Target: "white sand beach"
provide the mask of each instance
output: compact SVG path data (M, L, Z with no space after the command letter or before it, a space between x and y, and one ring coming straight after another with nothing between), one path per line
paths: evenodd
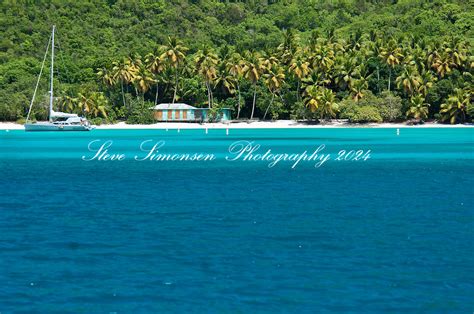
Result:
M402 123L377 123L357 124L349 123L344 120L334 120L318 123L309 123L291 120L278 120L276 121L254 121L250 122L242 121L231 121L227 123L204 123L164 122L146 125L134 124L126 124L125 122L96 126L96 129L207 129L250 129L293 128L381 128L461 128L474 128L474 124L460 124L452 125L429 122L419 125L409 125ZM25 129L23 125L12 122L0 122L0 130L20 130Z

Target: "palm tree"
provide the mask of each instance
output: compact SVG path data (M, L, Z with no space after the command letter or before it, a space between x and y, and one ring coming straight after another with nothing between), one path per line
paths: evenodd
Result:
M165 64L164 59L161 58L162 54L162 53L161 49L155 49L155 51L146 55L145 61L147 69L152 73L156 82L155 105L156 106L158 102L159 90L159 84L161 80L160 75L164 70L165 66Z
M359 50L362 46L363 38L363 34L361 30L357 28L355 32L350 34L349 37L348 45L351 50Z
M322 45L322 44L316 46L314 51L310 58L312 62L313 69L322 71L323 73L327 73L331 69L334 64L335 55L334 48L334 44Z
M85 95L81 93L78 94L77 102L77 106L81 113L89 113L90 111L90 109L93 105L93 100L87 95Z
M336 57L333 76L335 83L340 89L344 90L351 85L351 81L353 80L356 73L356 62L354 57L344 56L345 55L340 55Z
M419 88L422 82L422 79L418 73L415 67L411 66L405 66L403 69L402 73L397 77L396 82L397 86L399 89L403 89L408 95L412 96Z
M457 122L463 123L465 121L467 109L470 104L471 99L471 95L469 91L457 88L459 89L455 89L454 94L450 95L445 103L442 103L440 113L442 122L449 120L451 124L455 124Z
M100 117L107 118L107 107L108 101L106 97L102 93L98 92L94 92L86 95L79 93L77 101L77 106L80 110L80 111L93 118Z
M335 44L330 42L324 43L326 44L321 43L316 46L314 51L311 51L309 55L309 60L312 69L312 73L317 75L320 78L318 79L327 83L323 83L327 85L333 80L331 76L333 67L335 62L335 50L336 52Z
M293 29L289 28L290 29L286 29L283 33L283 43L281 44L277 47L278 55L283 64L288 64L289 61L293 58L294 54L298 51L299 47L299 38L298 36Z
M270 54L264 53L263 57L262 55L262 59L261 63L264 68L265 71L269 71L273 68L272 67L279 65L280 62L279 62L278 58L275 57Z
M227 62L220 62L218 67L217 76L215 80L215 86L220 86L223 91L227 93L232 95L235 94L236 90L236 86L238 85L238 82L234 76L229 72L229 68L227 66Z
M211 108L213 99L212 92L211 84L216 80L217 76L217 65L219 61L217 54L216 54L209 49L205 48L204 50L199 50L196 55L194 59L196 72L201 76L205 83L208 94L208 107Z
M139 93L137 85L135 83L138 74L143 65L141 57L139 54L129 54L128 58L130 66L129 67L129 71L133 72L133 76L131 82L135 90L135 94L137 98L139 97Z
M336 99L334 94L332 90L327 88L315 85L306 87L305 94L306 95L304 99L306 104L312 112L317 112L319 115L319 119L334 117L335 113L334 108L336 104Z
M427 70L426 70L421 73L420 78L420 83L418 88L418 92L422 94L422 95L426 97L430 88L431 88L436 80L436 77L433 76L431 71Z
M467 58L467 52L468 50L464 41L461 41L459 37L453 37L447 45L446 50L446 52L450 54L452 60L455 67L461 67L464 62Z
M76 111L77 107L78 100L79 99L68 96L63 96L59 98L59 110L61 111L68 112L72 112Z
M142 101L144 104L144 96L147 91L151 88L152 84L156 83L156 80L152 78L152 73L143 65L141 65L137 70L135 77L133 82L137 91L137 94L139 91L142 95Z
M471 118L472 121L474 118L474 104L472 103L471 103L467 106L467 110L466 111L467 113Z
M397 42L393 39L392 39L388 41L387 45L381 48L380 57L385 61L389 68L389 70L388 91L390 91L391 81L391 72L394 67L399 64L400 64L402 57L403 59L402 49L399 47Z
M101 83L105 85L106 87L110 87L116 84L116 79L113 74L113 71L107 67L104 67L97 69L97 76Z
M264 65L262 63L262 59L259 54L255 52L253 53L247 52L246 57L245 64L242 70L244 74L244 76L253 86L254 91L253 95L253 99L251 115L250 119L253 119L255 109L256 101L257 85L265 69Z
M305 91L308 86L316 85L321 86L328 86L331 82L330 77L326 77L325 74L320 71L311 71L310 74L306 78L302 80L302 87Z
M310 50L314 50L317 45L321 35L317 29L315 29L311 31L310 36L308 42L308 47Z
M410 102L411 105L409 109L406 114L407 118L413 117L414 119L419 120L423 120L427 118L428 116L429 108L429 104L425 103L425 98L420 94L415 96L411 97Z
M123 102L124 107L126 107L125 95L124 90L124 85L132 82L135 76L136 70L131 64L130 60L127 58L123 58L119 61L113 61L113 77L115 81L120 82Z
M163 48L164 51L160 57L167 62L167 65L174 70L175 81L174 84L174 91L172 103L174 104L176 98L178 86L178 72L181 65L185 62L186 52L188 49L181 41L173 37L168 37L167 44Z
M373 37L373 41L368 43L368 49L370 49L372 56L368 59L373 60L374 60L376 65L377 83L377 92L380 93L380 68L381 62L385 62L381 56L382 55L383 47L383 43L382 39L378 37L377 33L374 32L370 35L371 41Z
M94 118L98 117L107 118L108 116L107 111L108 101L104 94L100 92L95 92L91 94L90 99L92 100L89 105L89 114Z
M350 89L352 96L354 100L358 101L365 96L365 94L368 88L368 82L366 79L362 78L360 79L352 80L350 84Z
M409 49L407 49L405 55L406 55L405 64L416 67L417 71L420 73L426 70L427 66L427 62L428 56L425 50L423 50L417 43L413 48Z
M352 74L355 78L364 80L368 82L368 80L372 77L372 73L369 74L369 69L367 65L363 63L357 65L354 70Z
M241 106L240 81L243 75L243 70L245 63L241 56L237 53L233 53L227 61L225 65L226 69L226 73L227 72L232 76L238 91L238 103L237 118L238 120L240 116Z
M336 114L334 110L336 103L335 95L334 94L332 90L327 88L323 88L320 94L320 100L319 107L318 111L321 119L327 118L331 118L335 117Z
M129 61L130 67L136 71L139 70L137 69L143 65L142 58L139 54L135 53L133 54L131 54L127 57Z
M306 105L310 110L312 112L317 112L315 111L319 108L320 100L320 94L319 90L321 87L317 85L310 85L305 88L304 97L304 101Z
M296 100L299 101L300 88L302 80L304 80L309 74L311 70L310 69L310 63L304 58L302 54L297 54L290 62L290 64L288 68L289 73L290 73L295 77L297 78L297 89Z
M274 96L279 93L280 90L282 86L285 82L285 74L284 74L282 69L278 67L275 66L275 67L264 74L264 78L265 84L269 90L271 92L272 96L270 103L265 112L263 118L264 121L265 119L269 109L272 105L274 100Z
M431 56L432 64L432 68L434 68L439 76L443 77L451 72L453 67L457 66L456 65L453 60L449 50L445 49L440 53L436 52Z

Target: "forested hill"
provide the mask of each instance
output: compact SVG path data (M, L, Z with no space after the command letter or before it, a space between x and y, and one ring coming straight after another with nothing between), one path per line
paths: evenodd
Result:
M355 48L359 42L383 38L384 42L393 40L408 46L416 42L423 49L428 45L440 45L444 42L462 40L467 50L465 59L470 59L474 28L473 3L468 0L380 0L364 1L360 0L230 1L201 0L141 1L116 1L58 0L40 1L0 0L0 120L15 120L25 115L53 23L57 26L57 73L59 92L72 98L97 92L103 93L107 100L105 105L109 111L121 104L120 85L107 89L98 81L97 69L111 67L113 62L128 56L141 56L145 64L145 56L166 44L169 37L177 39L186 47L186 57L193 61L197 51L206 47L222 57L222 50L241 53L259 51L262 55L274 53L283 44L290 31L299 46L307 45L316 38L328 39ZM298 99L299 80L292 77L283 66L285 82L279 93L281 112L272 112L274 117L288 117L294 113L290 103L303 99L304 91ZM219 87L214 80L209 92L205 87L180 87L177 93L180 98L203 105L208 98L208 93ZM173 81L164 75L158 85L159 99L165 101L173 97ZM377 87L369 79L366 88L376 94L380 93L380 84L384 84L390 69L377 67ZM334 90L338 102L350 96L350 87L336 87L336 80L318 85ZM236 98L236 92L215 90L216 103L232 103L227 98ZM263 102L270 98L262 80L255 85ZM143 90L143 101L155 102L155 92L152 87ZM252 102L252 91L243 90L243 112L249 111L247 103ZM126 88L132 99L139 95L140 89L131 82ZM403 95L403 88L392 91L408 101L411 95ZM404 69L393 66L393 86L397 75ZM112 116L123 117L128 115L115 108ZM255 82L242 79L242 87L250 87ZM461 76L467 69L460 65L456 68ZM446 93L466 83L456 82ZM443 99L436 99L438 110ZM373 72L376 66L372 65L367 69ZM43 90L47 90L46 80L42 85ZM189 72L179 74L194 77ZM262 109L257 104L257 111L263 113ZM289 91L285 96L283 90Z

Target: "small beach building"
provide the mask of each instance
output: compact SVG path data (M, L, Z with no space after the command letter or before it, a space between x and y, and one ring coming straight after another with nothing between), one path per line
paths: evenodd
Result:
M154 110L154 119L158 121L163 121L198 122L205 122L209 121L209 108L198 108L182 103L161 103L151 108ZM227 121L231 119L231 115L230 108L221 108L218 111L217 117L213 121Z

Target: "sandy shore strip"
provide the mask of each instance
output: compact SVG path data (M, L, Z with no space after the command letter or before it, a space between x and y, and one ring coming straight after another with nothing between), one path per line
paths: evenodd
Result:
M409 125L401 123L380 123L352 124L342 120L334 120L326 122L316 123L308 123L289 120L279 120L275 121L257 121L247 122L243 121L223 123L204 123L166 122L162 122L154 124L145 125L135 124L126 124L125 122L96 126L97 130L118 129L207 129L261 129L284 128L454 128L474 128L474 124L462 124L452 125L429 122L419 125ZM0 122L0 130L23 130L25 126L12 122Z

